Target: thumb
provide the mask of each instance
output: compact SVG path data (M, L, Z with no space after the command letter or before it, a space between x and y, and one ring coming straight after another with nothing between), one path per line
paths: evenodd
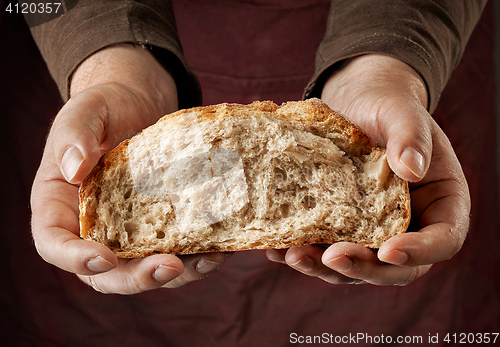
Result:
M427 111L420 103L416 105L403 105L399 107L393 107L381 116L380 129L386 143L388 162L392 170L400 177L405 180L412 182L420 181L426 174L431 161L432 151L432 141L430 115Z
M105 101L98 96L85 96L78 93L74 98L70 99L61 110L55 120L51 130L52 149L56 163L66 181L72 184L78 184L86 177L97 163L101 154L100 145L105 134L105 128L107 113Z

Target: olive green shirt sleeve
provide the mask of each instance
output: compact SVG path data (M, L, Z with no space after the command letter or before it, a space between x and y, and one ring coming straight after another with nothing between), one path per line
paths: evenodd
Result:
M139 44L151 50L160 63L172 74L177 84L179 99L179 107L185 108L201 104L201 89L197 79L188 68L178 37L172 6L168 0L113 1L80 0L74 7L69 5L70 0L67 0L69 10L63 15L49 22L36 26L31 29L32 34L65 101L69 98L69 85L72 73L82 61L97 51L111 45L121 43L130 43Z
M304 97L319 97L324 84L333 69L343 60L364 54L375 53L388 55L406 63L418 72L427 86L429 99L428 111L433 112L444 88L453 70L459 62L469 38L482 13L487 0L413 0L409 1L393 0L333 0L331 6L325 37L321 43L316 56L316 71L305 91Z

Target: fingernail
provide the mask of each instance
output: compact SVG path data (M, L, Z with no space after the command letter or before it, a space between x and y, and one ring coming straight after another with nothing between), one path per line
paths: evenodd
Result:
M62 172L65 178L69 182L71 182L75 176L85 158L81 151L76 147L69 147L65 152L61 160Z
M171 280L180 274L179 270L175 268L159 264L156 268L153 274L153 278L157 281L163 283Z
M403 151L399 159L400 164L401 163L411 172L417 177L421 179L424 175L425 165L425 161L423 155L415 149L411 147L406 147Z
M279 263L286 264L285 259L286 250L268 249L267 249L266 252L266 256L270 261Z
M342 272L346 272L350 271L353 267L353 261L348 257L344 255L341 255L331 260L324 265L326 265L334 270Z
M310 271L314 268L315 264L313 260L309 257L307 256L305 256L295 263L289 265L299 270L306 272Z
M88 269L94 272L99 273L106 272L111 270L115 268L115 266L110 262L106 260L100 256L95 256L97 257L92 258L88 261L86 265Z
M196 265L196 271L200 273L201 274L207 274L218 269L221 265L219 262L214 262L204 258L201 258Z
M410 256L406 253L402 251L398 250L393 250L379 257L381 261L397 265L401 265L408 261L409 257Z

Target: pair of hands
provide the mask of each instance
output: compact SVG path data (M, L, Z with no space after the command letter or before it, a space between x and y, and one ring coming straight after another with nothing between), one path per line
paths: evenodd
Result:
M42 258L60 268L78 275L81 280L100 292L130 294L161 287L178 287L203 277L220 267L227 258L227 254L215 253L176 257L172 255L162 254L131 260L117 259L108 248L97 243L79 239L78 185L90 171L102 154L178 107L175 83L170 75L148 51L132 45L118 45L101 50L82 63L73 75L70 99L56 117L48 137L42 160L33 185L31 200L32 210L32 232L36 247ZM318 277L331 283L407 284L424 274L433 263L450 258L460 249L466 235L470 205L467 185L458 161L446 137L426 111L426 89L418 75L404 63L384 56L366 55L345 62L330 78L325 85L322 97L332 108L340 110L363 128L382 146L387 146L389 164L399 176L411 182L413 219L419 222L417 233L408 233L391 238L377 252L358 245L342 242L326 247L313 245L283 250L267 250L269 260L285 263L305 274Z

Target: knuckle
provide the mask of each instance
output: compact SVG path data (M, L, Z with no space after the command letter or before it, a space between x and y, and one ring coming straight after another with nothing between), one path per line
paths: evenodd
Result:
M185 267L185 269L183 273L164 284L163 283L162 288L178 288L183 286L191 282L199 280L208 276L209 274L210 273L204 274L202 274L196 271L194 268L190 267Z
M100 283L95 278L95 276L78 276L82 282L86 283L88 285L94 289L94 290L103 294L109 294L110 292L101 287Z
M140 293L153 288L149 288L143 284L140 280L134 276L130 277L127 277L122 283L121 288L122 288L119 293L119 294L128 295Z
M368 282L372 281L376 281L379 276L377 276L377 267L375 266L367 266L363 271L363 275L358 277L362 278L366 281Z
M453 245L450 250L450 253L448 259L451 259L455 254L459 252L462 247L465 240L466 235L461 235L464 233L457 230L454 228L449 228L449 236L452 241L453 239Z
M161 287L164 288L170 288L168 289L178 288L183 286L189 283L194 280L189 280L184 277L182 275L168 282Z
M38 239L34 239L34 245L37 252L42 259L47 262L50 263L49 258L46 253L43 246L36 240Z
M111 286L107 285L104 279L104 274L98 274L100 275L82 276L78 276L82 281L91 287L96 291L103 294L113 294L130 295L140 293L149 289L144 287L135 279L128 278L117 284Z
M366 281L362 279L349 277L333 271L329 271L331 272L327 273L317 276L319 278L328 283L333 284L359 284L366 283Z
M411 283L422 276L426 273L427 273L431 266L427 266L420 266L409 268L410 271L408 271L401 281L396 285L400 286L405 286Z

